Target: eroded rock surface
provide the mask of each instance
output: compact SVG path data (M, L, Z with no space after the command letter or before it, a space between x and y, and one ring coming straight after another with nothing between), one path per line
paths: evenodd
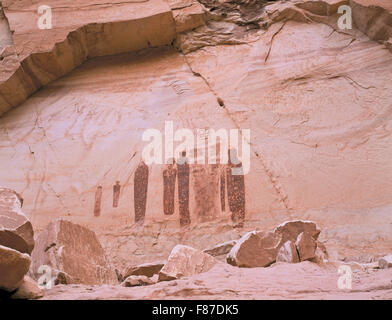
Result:
M31 272L37 279L39 276L39 268L42 266L49 266L55 271L60 271L66 273L74 279L73 281L88 284L104 284L117 283L117 278L113 268L112 269L98 240L94 232L88 229L65 220L59 219L49 225L37 236L35 249L32 254L32 261Z
M288 241L296 242L301 233L305 233L311 237L316 241L321 231L314 222L310 221L305 221L295 220L293 221L287 221L278 226L274 230L274 232L281 235L282 238L281 243L282 244Z
M306 232L301 232L296 240L295 245L297 249L299 257L301 261L305 261L310 259L315 258L317 245L316 241L310 233Z
M296 263L300 261L296 246L293 242L289 241L287 241L281 246L279 250L276 258L276 262L281 262Z
M32 225L30 221L21 210L23 202L22 198L14 191L10 189L0 187L0 245L2 245L16 250L22 253L32 254L31 253L34 247L34 234Z

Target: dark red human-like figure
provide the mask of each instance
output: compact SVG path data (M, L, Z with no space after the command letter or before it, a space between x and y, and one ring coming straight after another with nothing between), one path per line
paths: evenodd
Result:
M163 184L164 190L163 194L164 214L167 215L172 215L174 214L175 192L175 188L177 173L177 171L172 162L168 164L166 169L163 172Z
M134 203L135 219L135 223L143 223L145 218L146 208L147 195L148 185L149 169L147 165L142 161L137 168L135 172L134 179Z
M94 215L95 217L99 217L101 213L101 209L102 193L102 186L98 186L96 190L95 197L94 211Z
M116 183L113 187L113 207L116 208L118 207L119 202L120 192L121 188L120 183L119 181L116 181Z
M180 226L184 227L191 223L189 205L189 182L190 170L185 150L184 152L183 150L182 155L177 161L178 179L178 192L179 204L180 222Z

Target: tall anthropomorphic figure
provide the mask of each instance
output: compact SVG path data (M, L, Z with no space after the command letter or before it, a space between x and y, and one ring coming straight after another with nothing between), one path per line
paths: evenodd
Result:
M141 224L144 222L146 210L146 206L148 186L149 169L147 165L142 161L138 166L135 172L134 179L134 203L135 219L135 223Z
M119 181L116 181L116 183L113 187L113 207L116 208L118 207L119 202L120 192L121 188L120 183Z
M245 189L244 176L243 172L242 165L237 156L237 149L229 149L229 162L227 166L227 190L229 207L232 215L231 217L233 222L236 227L243 227L244 222L245 218Z
M174 159L171 159L167 165L166 169L163 172L163 200L164 214L167 215L172 215L174 214L175 192L175 188L177 172L176 168L174 166Z
M96 190L95 197L94 211L94 215L95 217L99 217L101 213L101 209L102 195L102 186L98 186Z
M184 227L191 223L189 205L189 186L190 170L188 162L185 151L183 151L181 155L177 160L178 182L178 192L179 204L180 222L180 226Z

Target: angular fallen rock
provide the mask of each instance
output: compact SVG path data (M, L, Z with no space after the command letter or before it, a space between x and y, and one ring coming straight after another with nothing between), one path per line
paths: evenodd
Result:
M266 267L275 262L280 245L282 237L281 235L273 232L251 231L244 235L231 250L227 256L227 262L233 266L244 267Z
M315 256L317 245L316 241L312 236L312 235L306 232L302 232L298 237L295 243L299 256L300 260L304 261L315 258Z
M28 276L25 276L23 281L16 292L12 295L11 299L37 299L41 298L45 294L43 290L39 288L37 282Z
M143 286L150 285L156 283L150 278L146 276L141 275L137 276L135 275L133 275L128 277L122 282L121 286L126 287Z
M392 254L390 255L388 255L380 259L379 260L378 264L380 269L392 268Z
M216 256L224 255L229 253L230 251L234 246L237 242L237 240L231 240L217 245L211 248L205 249L203 252L211 255L215 257Z
M12 291L18 288L22 282L25 275L28 271L31 263L31 260L29 255L4 246L0 245L0 289L3 289L7 291Z
M53 269L53 274L58 271L63 272L71 277L74 281L89 285L108 284L113 284L118 283L117 278L106 257L105 253L94 232L86 228L62 219L59 219L48 225L46 229L39 234L36 240L36 244L32 254L32 260L31 273L35 279L39 279L38 269L43 265L47 265Z
M162 269L166 262L167 261L158 261L156 262L147 263L143 264L129 267L125 272L123 278L125 279L129 277L130 276L142 276L151 277L155 274L158 274L161 269Z
M319 235L321 231L314 222L310 221L296 220L291 221L287 221L281 224L274 229L274 232L282 235L281 245L288 241L292 241L294 244L297 239L300 233L305 232L309 234L317 241Z
M300 262L300 261L297 250L295 244L291 241L287 241L279 250L277 255L276 262L282 262L295 263Z
M203 273L209 271L218 261L210 255L188 246L182 245L176 245L171 252L167 262L164 266L159 273L158 281L165 281L177 279L186 276L191 276L197 274Z
M62 271L57 270L53 270L52 279L53 283L51 284L56 285L63 284L65 285L70 284L74 284L80 282L80 280L76 279L75 279L68 274Z
M16 250L22 253L32 254L31 253L34 247L34 234L31 222L21 210L23 202L22 198L13 190L6 188L0 188L0 245L2 245Z

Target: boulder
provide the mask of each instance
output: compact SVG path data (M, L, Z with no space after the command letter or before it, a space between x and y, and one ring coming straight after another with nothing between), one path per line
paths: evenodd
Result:
M44 293L38 286L35 280L34 280L28 276L25 276L23 281L16 292L12 295L11 299L38 299L42 297L43 297Z
M126 280L121 284L124 288L125 287L141 286L150 285L156 283L150 278L142 275L136 276L137 275L133 275L126 278Z
M17 289L22 282L25 275L28 271L31 263L31 260L29 255L4 246L0 245L0 289L3 289L7 291L12 291Z
M272 232L251 231L243 236L230 251L227 257L227 262L232 265L240 267L264 267L268 266L276 261L276 257L279 249L282 237L280 234Z
M35 248L32 254L32 260L31 273L35 279L39 278L38 270L42 265L46 265L52 268L54 272L62 272L68 275L76 282L90 285L109 284L113 284L118 283L114 269L111 268L104 251L94 232L82 226L60 219L48 225L37 237Z
M65 285L70 284L74 284L80 282L80 280L79 279L75 279L68 274L62 271L57 270L53 270L52 280L54 285L64 284Z
M295 243L299 256L300 260L303 261L309 260L315 258L316 251L317 245L316 241L310 233L306 232L302 232L298 237Z
M130 276L142 276L151 277L155 274L158 274L166 262L164 261L156 261L158 262L147 263L139 265L129 267L125 272L123 278L127 278Z
M379 264L380 269L392 268L392 254L391 254L379 259L378 265Z
M226 242L225 242L204 250L203 252L211 255L215 257L216 256L224 255L229 253L232 248L233 248L237 241L238 240L231 240Z
M288 241L292 241L294 244L297 239L300 233L305 232L310 234L316 241L321 231L314 222L309 221L297 220L287 221L281 224L274 229L274 232L282 236L280 247L281 246Z
M297 250L295 244L291 241L287 241L279 250L277 255L276 262L282 262L295 263L300 262L300 261Z
M197 274L203 273L209 271L218 261L210 255L202 252L194 248L182 245L176 245L171 252L167 262L163 267L159 273L158 281L165 281L177 279L186 276L191 276Z
M22 198L13 190L5 188L0 188L0 245L8 247L23 253L31 254L34 247L34 235L32 226L29 220L21 210L23 202Z

